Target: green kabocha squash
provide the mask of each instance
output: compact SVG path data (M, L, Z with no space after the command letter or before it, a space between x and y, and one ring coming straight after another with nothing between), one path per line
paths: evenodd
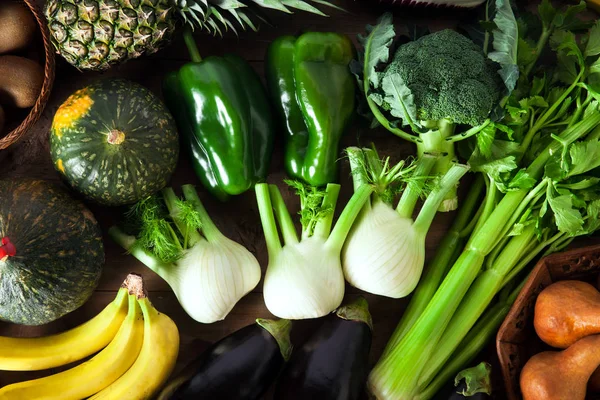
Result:
M50 134L51 154L55 167L73 188L88 198L104 205L119 205L135 203L163 188L167 183L175 168L179 152L178 136L174 120L160 100L149 90L135 83L121 79L101 80L74 93L60 106L54 117Z
M40 180L0 180L0 320L27 325L38 325L50 322L80 307L91 295L98 283L104 261L104 253L101 231L92 213L81 203L73 199L60 187Z

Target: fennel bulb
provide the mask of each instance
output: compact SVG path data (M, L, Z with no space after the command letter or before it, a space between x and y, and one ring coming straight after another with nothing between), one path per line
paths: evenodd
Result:
M329 184L325 190L307 187L297 182L288 182L297 189L301 199L301 211L302 237L298 238L293 222L277 186L258 183L255 187L261 220L267 244L269 262L265 278L263 293L266 305L270 312L278 317L288 319L302 319L323 317L340 306L343 299L345 286L341 264L340 253L349 230L364 203L368 198L373 189L370 185L365 185L357 190L348 203L339 218L332 231L331 227L335 207L341 185ZM276 223L275 216L279 223L284 243L282 247Z
M109 235L118 243L135 257L163 278L173 290L179 302L188 315L198 322L209 323L223 320L241 298L257 286L261 276L260 266L253 254L240 244L224 236L213 223L203 206L193 186L185 184L182 188L186 201L180 200L170 188L162 190L162 198L153 197L144 200L135 205L132 212L138 231L137 236L128 235L115 226L109 230Z
M425 241L427 233L435 215L448 192L456 187L459 180L468 170L467 166L455 164L438 180L434 180L435 186L425 201L416 219L413 221L412 216L417 200L427 179L427 175L435 163L437 158L427 155L422 156L415 165L404 169L404 161L388 170L389 159L382 163L374 149L361 149L353 147L347 149L350 160L355 187L360 188L367 182L371 182L375 188L372 198L366 202L358 218L354 223L342 250L342 262L345 278L351 285L367 292L393 298L400 298L409 295L416 287L422 274L425 258ZM396 190L394 186L399 180L409 180L396 209L391 204ZM411 172L412 178L405 177Z

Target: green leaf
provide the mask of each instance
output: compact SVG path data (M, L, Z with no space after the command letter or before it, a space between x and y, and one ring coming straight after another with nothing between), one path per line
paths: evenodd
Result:
M382 88L385 94L384 100L390 107L390 113L394 116L402 119L403 124L412 126L416 118L417 109L414 103L414 97L409 87L405 83L398 72L391 74L387 74L382 81Z
M495 0L496 10L496 14L493 20L497 27L493 32L493 47L494 51L489 53L488 57L492 60L499 63L501 68L498 73L500 74L506 87L510 93L514 90L519 74L517 62L519 42L518 25L516 20L509 0Z
M291 11L283 5L281 1L277 0L250 0L250 1L263 8L267 8L276 10L287 13L291 13Z
M456 375L454 385L458 386L461 380L465 380L466 389L458 393L466 397L472 396L478 393L484 393L491 395L492 391L491 382L491 365L485 362L482 362L476 366L461 371Z
M583 29L587 29L589 26L589 22L583 21L579 18L579 15L586 10L586 5L585 1L581 0L578 4L572 5L567 7L565 11L556 14L553 20L553 24L558 27L564 30L571 30L573 31Z
M326 190L307 185L301 182L293 180L284 180L284 182L292 188L296 190L296 194L300 197L301 207L299 212L301 224L304 230L308 231L310 237L313 233L317 222L330 214L334 210L330 207L324 207L323 202L326 192Z
M587 211L585 229L587 233L592 233L600 229L600 200L595 200L589 203L588 203L586 211Z
M590 141L578 142L571 145L569 151L571 162L571 168L567 176L579 175L589 171L600 166L600 141L596 140L592 140Z
M583 176L579 177L575 177L559 183L556 187L565 188L571 190L581 190L596 187L600 182L600 178L596 177L590 177Z
M525 169L520 169L514 177L510 181L507 187L508 191L517 190L528 190L534 187L537 181L527 173Z
M522 67L524 67L528 65L536 60L536 50L534 45L532 45L527 41L519 37L518 43L517 60L517 64Z
M562 181L566 177L567 173L562 165L564 164L561 153L554 153L547 162L544 168L544 175L549 178L556 182Z
M477 146L479 150L484 157L489 158L492 156L492 145L495 139L496 129L493 124L490 124L483 129L483 130L478 133L476 137L477 141Z
M514 224L511 230L508 234L508 236L518 236L522 234L524 229L528 226L534 223L535 221L529 218L522 222L518 222Z
M327 15L315 7L304 1L298 0L281 0L282 4L288 7L293 8L312 13L318 15L323 16L327 16Z
M600 105L600 103L598 100L594 100L590 102L590 103L585 109L583 115L584 119L588 117L593 114L597 113L599 109Z
M588 57L600 55L600 21L596 21L592 28L588 31L588 38L586 46L584 52L585 57Z
M541 20L544 27L549 28L552 23L556 14L557 14L557 10L553 7L549 0L543 0L538 7L538 12Z
M393 26L391 13L385 13L379 19L376 26L367 25L366 30L367 36L358 35L358 40L364 48L364 72L365 76L363 78L372 84L374 88L378 88L380 81L380 74L376 71L376 67L381 63L387 63L389 60L391 46L395 37L395 31Z
M522 99L519 101L519 105L524 109L535 108L533 107L545 108L549 107L548 103L546 101L543 97L539 96L533 96L526 98Z
M545 88L546 82L546 78L545 76L541 77L535 76L532 81L530 95L535 97L536 96L540 96L544 90Z
M573 201L570 195L559 195L561 196L547 198L548 203L554 214L556 225L559 231L572 235L576 234L582 230L584 222L583 218L579 210L573 208Z
M589 65L589 74L594 74L600 72L600 58L597 59Z
M509 156L499 159L492 160L482 164L478 164L469 162L472 171L482 172L487 174L495 180L499 180L500 174L512 171L517 168L517 165L514 156Z

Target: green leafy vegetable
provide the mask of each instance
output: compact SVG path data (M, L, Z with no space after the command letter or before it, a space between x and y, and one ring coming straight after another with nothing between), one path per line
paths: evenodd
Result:
M132 255L163 278L172 288L185 311L196 321L210 323L224 319L238 301L255 287L260 280L261 270L257 260L246 248L223 235L214 224L201 202L194 187L190 185L183 185L182 190L186 200L179 199L171 188L163 189L160 195L151 196L136 203L127 214L127 234L116 226L110 228L109 235Z
M461 141L477 134L487 128L482 144L489 142L491 118L505 92L498 66L486 56L483 50L465 36L451 30L428 33L413 27L413 40L399 46L390 61L390 51L395 35L391 14L384 14L379 20L377 26L367 26L367 35L358 39L364 48L358 59L363 68L357 68L358 63L354 63L353 71L357 76L368 105L376 121L393 133L406 140L416 143L420 158L426 154L434 154L440 156L431 171L423 171L427 175L447 172L456 160L454 142ZM505 60L516 52L516 42L513 50L507 37L511 35L509 31L510 15L498 17L505 37L495 39L496 56ZM454 209L457 203L456 189L452 189L441 206L442 211ZM506 75L507 79L516 81L518 70ZM402 129L406 126L410 128L408 132Z
M538 257L562 249L578 236L590 234L600 229L600 190L598 173L600 169L600 124L598 66L598 25L581 21L582 3L557 10L545 0L537 7L541 28L526 25L531 19L521 18L517 26L519 45L504 49L502 61L516 61L520 74L514 91L502 101L501 117L461 143L460 148L477 176L447 235L440 244L438 252L420 282L400 323L369 378L369 388L377 399L431 399L449 377L461 370L494 334L504 315L523 283L532 261ZM504 2L494 2L498 9L494 21L502 20ZM503 27L498 37L514 37L514 30ZM539 65L542 52L549 54L549 64ZM591 25L589 32L580 35L578 30Z

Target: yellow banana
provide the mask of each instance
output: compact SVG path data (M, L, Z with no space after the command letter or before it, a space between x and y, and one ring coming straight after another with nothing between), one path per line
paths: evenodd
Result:
M0 337L0 370L17 371L29 371L46 369L64 365L80 360L106 347L115 336L127 314L128 306L127 296L128 290L121 287L116 297L105 309L92 319L81 325L63 333L39 338L20 338Z
M155 309L147 298L143 298L139 300L145 321L144 341L140 355L132 367L118 380L88 400L143 400L150 399L166 382L175 365L179 349L179 334L176 324L167 316L160 313Z
M9 385L0 389L0 400L79 400L95 394L111 384L126 372L133 364L139 355L143 341L144 333L144 325L143 316L135 294L129 294L129 311L117 334L107 347L90 360L64 372L42 378Z

